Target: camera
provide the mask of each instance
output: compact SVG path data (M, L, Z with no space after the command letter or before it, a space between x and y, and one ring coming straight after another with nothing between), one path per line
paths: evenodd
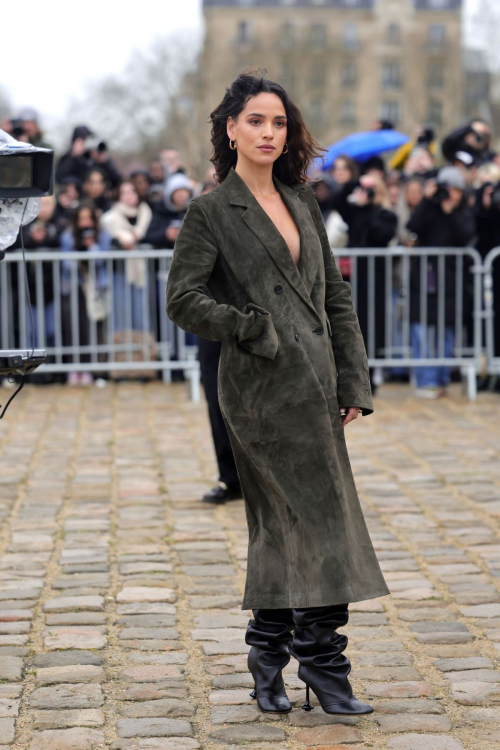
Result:
M432 143L435 137L434 129L427 127L420 133L417 139L417 144L427 146Z
M364 187L359 180L355 186L351 194L347 196L347 202L357 204L357 198L354 193L358 190L362 190L366 193L367 199L369 203L373 203L374 199L375 199L376 195L374 188L370 187Z
M14 243L21 226L30 223L40 212L41 197L53 194L54 155L52 150L35 147L28 143L18 141L4 131L0 129L0 261L4 256L5 249Z
M19 141L4 131L0 129L0 262L5 256L5 249L14 243L21 227L36 219L40 210L42 197L53 193L54 154L52 150L35 147L29 143ZM35 350L34 345L31 350L0 351L0 376L11 375L25 375L33 371L46 360L45 350ZM0 414L1 419L14 396L23 388L24 378L20 385Z
M435 193L432 198L433 202L440 204L442 202L446 200L450 199L449 187L447 183L443 182L437 182L437 189Z

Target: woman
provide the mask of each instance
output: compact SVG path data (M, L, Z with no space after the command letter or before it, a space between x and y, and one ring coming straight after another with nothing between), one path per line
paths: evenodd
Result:
M62 337L64 346L88 347L91 342L90 329L91 325L96 325L95 334L98 343L102 343L102 323L108 315L108 278L104 261L96 261L94 274L87 261L78 261L77 272L73 275L74 261L63 260L61 264L61 309ZM98 231L98 218L92 204L82 203L73 216L71 226L61 235L61 248L62 252L79 251L106 251L110 249L110 237L105 231ZM89 385L93 383L93 375L89 372L71 371L68 376L68 384L73 385ZM84 353L79 356L78 362L90 363L90 354ZM76 294L77 308L77 318L74 317L74 311L72 295ZM78 340L73 336L77 324ZM77 290L73 289L74 278L78 286ZM73 361L72 354L68 361Z
M357 497L343 434L345 426L361 413L373 412L365 349L348 288L334 262L319 209L305 175L319 149L281 85L251 74L240 74L231 85L219 106L211 113L213 157L219 184L213 191L192 200L176 242L167 287L167 313L179 327L222 344L218 388L221 409L231 442L244 497L249 531L248 571L242 608L254 610L245 637L251 648L247 663L254 678L259 708L271 712L290 712L281 672L292 654L300 662L299 677L312 688L326 713L365 714L373 709L354 698L348 679L350 661L342 655L348 639L335 632L348 621L348 603L389 593L376 560ZM213 298L202 292L206 284Z
M114 321L115 331L122 331L126 329L150 330L148 302L144 295L147 287L147 261L140 258L126 259L124 271L122 261L116 262L114 277ZM141 200L134 184L131 180L125 180L119 187L119 201L101 217L101 226L111 236L113 246L127 251L137 249L137 244L143 241L151 222L152 212L147 203Z

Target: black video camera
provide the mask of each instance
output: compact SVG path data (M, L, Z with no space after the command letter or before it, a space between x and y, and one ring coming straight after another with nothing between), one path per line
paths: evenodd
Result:
M37 148L28 143L19 141L0 129L0 261L4 259L6 249L13 244L21 227L34 220L39 213L41 197L51 195L53 191L54 155L53 150ZM13 398L23 387L25 375L33 371L46 361L46 352L40 349L35 350L33 342L32 350L0 350L0 376L22 375L22 379L19 387L7 403L0 415L1 419Z

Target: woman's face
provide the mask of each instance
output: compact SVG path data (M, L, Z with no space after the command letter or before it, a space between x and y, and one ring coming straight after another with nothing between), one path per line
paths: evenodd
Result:
M342 185L348 183L352 178L352 172L347 163L345 159L340 158L335 161L334 166L332 172L334 178L338 185Z
M136 207L139 202L139 198L136 190L134 186L130 183L124 183L120 188L119 197L120 201L129 207Z
M77 225L79 229L95 228L95 227L91 211L87 208L82 208L79 212L78 216Z
M94 172L90 174L85 182L85 190L87 194L90 198L95 199L99 197L104 194L105 190L105 182L103 176L98 172Z
M280 156L286 143L287 133L287 124L285 108L279 96L273 93L263 92L249 99L235 122L232 117L228 117L227 128L228 138L236 142L238 161L248 162L263 167L274 163ZM266 150L261 146L268 146Z

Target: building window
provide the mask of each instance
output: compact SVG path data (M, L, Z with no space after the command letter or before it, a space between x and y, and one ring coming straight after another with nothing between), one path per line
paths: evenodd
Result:
M323 60L316 60L312 62L310 69L310 77L309 82L311 86L316 87L321 87L325 85L326 72L325 69L325 64Z
M391 23L387 29L387 42L390 44L399 44L401 41L401 30L399 25L395 23Z
M358 31L356 23L345 23L343 30L343 41L345 49L357 49L358 45Z
M323 99L313 99L310 104L309 113L311 121L315 124L319 124L323 121L324 117L324 106Z
M402 85L402 74L401 63L392 61L383 63L381 74L381 83L384 88L400 88Z
M239 21L237 28L237 42L241 45L250 41L250 23L247 21Z
M347 87L355 86L357 81L357 74L356 63L352 61L344 62L342 69L341 80L342 86Z
M324 48L326 45L326 27L322 24L316 23L311 25L311 46L314 48Z
M340 123L343 125L354 125L356 122L356 118L355 103L350 100L344 100L341 102L340 117Z
M427 118L429 125L437 128L441 127L443 123L442 102L434 100L429 100L428 105L428 111Z
M429 40L432 44L436 45L440 45L444 43L445 39L445 28L444 24L431 24L429 27Z
M401 103L397 101L392 100L392 101L387 100L382 102L380 108L380 119L388 121L396 125L401 121Z
M295 38L295 33L294 25L290 22L286 22L282 24L281 37L281 46L284 48L290 48L293 46Z
M443 64L439 62L429 62L428 66L427 77L427 86L430 88L443 88L444 84L444 71Z

